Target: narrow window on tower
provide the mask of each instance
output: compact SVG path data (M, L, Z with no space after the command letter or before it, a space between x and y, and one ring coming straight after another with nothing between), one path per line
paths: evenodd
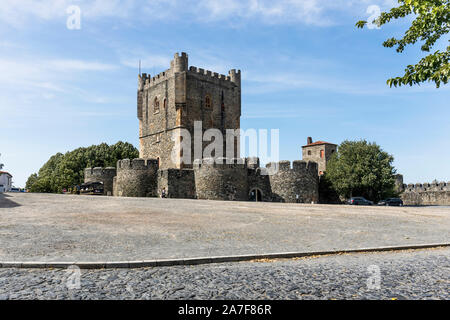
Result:
M148 122L148 113L149 105L149 101L148 97L146 97L145 104L145 120L147 124Z
M324 150L320 150L320 156L323 160L324 156Z
M164 108L163 111L165 119L164 124L165 131L166 129L167 131L168 121L168 98L166 98L164 99L163 108Z
M208 109L212 109L212 100L210 95L208 95L210 94L206 95L205 100L205 108Z
M155 97L154 102L154 113L159 113L160 110L159 101L157 97Z

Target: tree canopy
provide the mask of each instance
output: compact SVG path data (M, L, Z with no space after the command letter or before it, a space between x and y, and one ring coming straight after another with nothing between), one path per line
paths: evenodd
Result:
M137 158L139 154L138 150L130 143L119 142L110 146L105 143L84 148L79 148L64 154L58 153L52 156L42 167L37 174L35 173L29 177L26 184L26 188L32 192L55 193L60 193L64 188L68 188L83 183L84 177L84 169L90 167L116 167L117 161L123 159L129 158L130 159Z
M410 27L401 39L391 38L384 42L382 46L390 48L396 47L396 51L400 53L404 51L405 47L420 41L424 42L421 47L421 51L429 52L441 37L449 32L450 24L450 0L398 0L400 6L392 8L389 12L383 12L380 17L373 22L380 26L388 23L395 19L404 18L412 14L416 16ZM447 46L446 50L442 52L438 50L421 59L416 65L408 65L403 76L395 77L387 80L388 86L416 85L427 81L434 82L438 89L442 83L447 85L450 67L449 61L450 51L450 46ZM367 23L367 21L360 21L355 25L359 28L363 28Z
M376 201L396 195L395 189L396 171L392 164L394 159L393 156L384 151L376 144L363 140L359 141L344 141L339 147L337 152L333 154L327 165L327 169L324 177L331 185L338 195L345 198L349 198L353 196L362 196L371 200Z

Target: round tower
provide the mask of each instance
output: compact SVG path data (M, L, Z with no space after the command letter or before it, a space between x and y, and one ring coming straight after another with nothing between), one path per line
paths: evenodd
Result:
M157 182L158 160L154 159L125 159L123 160L119 160L117 164L117 175L114 181L114 195L121 197L157 197Z
M196 190L198 199L217 200L226 200L243 201L248 200L248 192L247 169L245 163L245 159L236 159L218 158L216 159L209 158L201 160L194 160L194 170Z
M266 165L268 171L272 194L273 201L296 203L318 203L319 197L319 178L317 174L318 164L314 162L298 161L293 161L292 168L290 161L281 161L276 163L270 163Z
M403 181L404 181L403 175L399 174L398 173L395 177L396 181L395 182L395 190L399 193L400 193L404 191L404 185Z
M171 69L172 69L174 73L178 73L186 71L188 71L188 55L184 52L182 52L180 56L177 52L174 56L174 60L172 60L171 65Z
M230 80L236 84L240 89L241 85L241 71L239 70L233 69L229 71Z
M98 167L94 168L86 168L84 171L84 183L97 182L102 182L104 187L104 194L111 196L113 193L113 180L116 175L116 168L110 167L105 168Z

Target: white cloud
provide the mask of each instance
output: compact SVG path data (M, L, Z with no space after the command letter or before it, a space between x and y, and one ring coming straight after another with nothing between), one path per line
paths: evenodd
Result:
M151 55L142 53L140 56L135 54L125 57L121 58L121 64L127 67L137 69L139 65L139 61L141 61L141 66L143 70L148 69L157 68L162 70L168 69L170 65L170 57L166 55Z
M56 70L75 71L106 71L113 70L118 68L118 66L114 65L88 61L78 60L71 60L64 59L60 60L52 60L44 62L44 66L46 64L48 68Z
M64 59L44 59L35 57L34 59L20 58L0 58L0 114L5 115L9 114L10 116L16 112L20 112L30 116L36 114L49 116L53 111L45 101L60 101L65 97L71 97L87 103L109 103L111 99L103 97L94 90L85 90L78 84L76 79L86 73L93 72L107 72L116 69L118 66L91 61ZM41 101L45 106L47 112L43 114L36 109L37 101Z
M390 96L424 92L429 94L436 91L435 86L430 83L426 83L420 86L411 87L407 86L395 88L389 88L383 80L367 80L363 81L359 78L358 80L352 81L345 78L337 78L323 73L319 74L311 73L272 73L270 77L270 81L267 81L267 75L248 71L243 74L243 85L246 86L245 91L246 94L264 94L278 92L308 89L345 94L356 95L388 95ZM444 87L439 91L450 90L450 88Z
M30 86L55 91L64 91L61 86L57 84L59 77L68 73L78 72L99 71L108 71L116 69L118 66L102 63L89 61L65 59L38 59L0 58L0 83L7 85L16 84Z
M236 22L259 21L269 24L283 24L296 23L320 26L338 24L335 15L343 13L360 16L365 19L366 10L369 5L378 5L384 10L397 4L395 0L248 0L148 0L144 1L130 0L44 0L40 1L32 0L2 0L0 15L0 22L17 27L28 25L36 21L48 21L68 18L67 8L72 5L78 5L81 10L82 18L89 19L114 18L127 20L132 23L137 21L141 23L165 20L187 19L203 23L220 22L225 21Z

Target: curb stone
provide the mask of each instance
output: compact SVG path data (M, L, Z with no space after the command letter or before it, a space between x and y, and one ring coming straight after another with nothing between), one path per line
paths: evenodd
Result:
M169 259L153 260L131 261L92 262L0 262L0 268L21 268L28 269L32 268L36 269L47 268L66 268L70 266L76 266L82 269L105 269L128 268L138 268L161 267L197 265L217 263L240 262L265 259L286 259L299 258L313 256L336 255L354 253L365 253L410 250L450 247L450 243L443 243L441 244L433 244L411 245L383 247L351 249L328 251L302 252L292 252L265 254L237 255L231 256L220 256L189 258Z

